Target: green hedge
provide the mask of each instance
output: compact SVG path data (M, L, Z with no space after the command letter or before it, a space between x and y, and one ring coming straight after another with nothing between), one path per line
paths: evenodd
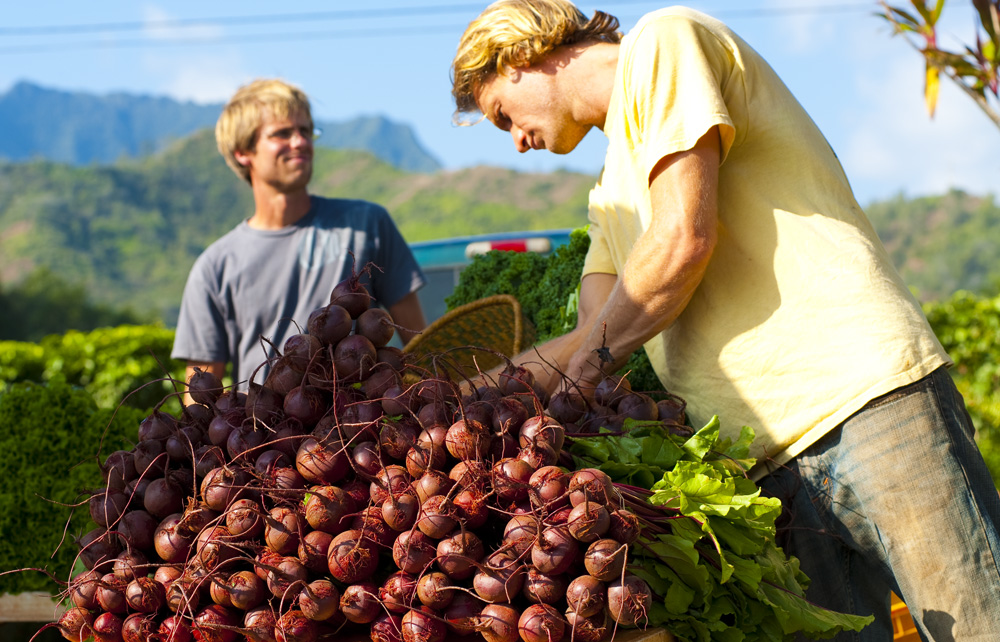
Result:
M181 409L177 398L169 398L175 387L166 377L181 378L184 364L169 359L174 333L164 327L127 325L84 332L75 331L45 337L38 343L0 341L0 452L4 452L0 472L4 481L0 495L0 569L46 568L61 579L67 579L78 549L73 539L94 528L86 504L74 511L66 507L84 500L89 492L103 485L97 461L115 450L133 448L139 423L154 406L167 399L163 409L176 414ZM42 572L18 572L0 576L0 592L55 591L58 587ZM60 545L64 530L68 536Z
M86 503L74 510L67 507L85 500L89 492L103 485L98 463L116 449L131 449L137 437L138 424L148 413L134 408L101 409L86 390L69 384L59 375L42 384L29 382L15 384L0 392L0 453L0 479L4 479L0 499L0 569L45 568L63 581L69 578L78 549L74 539L96 527L91 521ZM59 588L49 577L40 572L26 571L0 575L0 593L35 591L57 592Z
M980 297L966 291L959 291L945 301L925 304L924 310L937 336L955 363L951 373L966 402L967 408L977 430L977 441L996 484L1000 489L1000 358L1000 297Z
M25 381L45 382L59 375L68 382L85 388L101 408L114 408L124 399L126 404L135 408L151 408L175 389L169 381L158 381L169 377L183 379L183 363L169 358L174 335L172 330L156 325L124 325L119 327L102 328L88 332L70 331L62 335L48 335L39 343L0 341L0 386ZM175 401L172 408L180 409Z

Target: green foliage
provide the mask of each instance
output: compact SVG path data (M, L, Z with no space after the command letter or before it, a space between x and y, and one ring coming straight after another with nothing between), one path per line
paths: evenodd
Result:
M140 323L144 320L130 310L116 310L106 305L91 303L86 291L82 286L68 283L44 266L34 270L23 282L8 290L0 290L0 306L5 312L0 318L0 340L39 342L46 335L60 333L70 329L88 331L98 327Z
M874 619L828 611L806 601L804 595L809 582L795 557L789 558L775 544L775 521L782 511L780 499L762 497L760 490L743 472L755 464L748 451L755 434L745 426L737 442L720 438L720 422L716 417L694 434L677 435L656 422L629 422L625 436L603 435L573 440L570 448L576 468L599 467L616 482L653 488L648 502L661 508L660 516L644 511L652 527L630 551L633 557L629 570L647 582L656 598L649 612L649 625L663 625L679 639L688 642L779 642L800 631L814 637L829 637L842 630L858 631ZM646 495L620 488L627 503Z
M63 581L69 578L78 548L72 540L97 527L90 520L86 503L74 510L68 507L85 501L87 493L103 484L98 462L116 449L131 449L137 437L138 424L147 413L123 406L118 411L99 409L86 391L68 384L59 376L44 384L27 382L13 385L0 393L0 451L5 455L0 461L0 476L4 481L0 497L0 569L45 568ZM28 591L58 591L57 586L44 574L29 571L0 575L0 593L16 593Z
M41 265L63 280L85 289L97 305L120 307L127 305L141 314L167 319L175 316L186 277L194 258L208 243L234 223L218 221L218 207L231 212L240 206L235 195L220 195L237 180L232 175L213 182L210 173L197 174L201 169L198 155L192 155L175 164L133 164L116 167L73 168L50 163L0 164L0 229L4 235L4 248L0 262L8 290ZM56 320L68 313L52 315Z
M513 252L493 250L483 255L477 256L469 266L464 269L454 291L445 301L449 309L481 298L499 294L509 294L518 299L525 315L533 321L538 311L540 297L538 291L538 286L547 266L547 258L532 252ZM558 299L556 293L546 293L552 297L556 306L565 302Z
M161 380L168 376L183 381L184 364L168 358L173 342L173 331L159 326L126 326L103 328L87 332L70 331L63 335L48 335L39 344L15 342L0 342L0 385L26 381L45 382L57 377L86 389L101 408L113 408L123 401L133 408L151 408L175 390L172 383ZM174 402L169 408L179 408L179 402Z
M907 200L901 196L868 206L866 211L896 267L905 281L923 301L943 300L961 288L981 294L993 293L1000 282L1000 266L995 259L1000 253L1000 204L991 197L976 197L954 190L944 195Z
M0 382L7 383L26 381L32 381L39 382L44 380L46 357L44 348L39 344L9 341L0 341Z
M924 305L924 311L935 333L955 364L951 374L965 399L967 408L977 430L977 442L996 484L1000 489L1000 362L996 349L1000 342L1000 296L980 297L965 291L959 291L945 301Z
M455 290L446 300L448 310L493 294L509 294L517 297L524 313L536 328L538 343L564 334L576 326L577 299L584 261L590 240L584 227L572 232L569 243L557 249L546 258L531 252L513 252L494 250L476 257L463 271ZM662 390L662 385L657 378L644 351L636 351L622 370L627 371L632 390L652 392Z
M940 48L943 41L938 32L938 23L946 0L934 0L933 7L925 0L910 0L913 10L890 6L885 0L881 0L882 17L892 24L895 35L902 35L925 59L925 102L929 113L933 118L939 92L940 77L942 73L972 98L999 129L1000 127L1000 88L997 81L1000 76L1000 0L972 0L980 24L976 25L974 43L963 44L959 50L953 51Z

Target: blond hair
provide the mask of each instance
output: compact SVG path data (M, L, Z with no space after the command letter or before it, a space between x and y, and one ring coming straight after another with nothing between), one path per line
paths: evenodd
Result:
M456 105L456 120L461 114L480 110L474 97L482 85L493 76L529 66L539 61L558 47L592 41L619 43L622 36L617 18L598 10L590 20L573 4L565 0L498 0L486 8L467 28L460 41L452 66L452 92Z
M216 124L215 132L218 150L232 170L245 181L250 182L249 169L239 163L235 157L235 152L252 152L256 146L261 126L266 118L283 119L300 113L308 117L310 129L313 123L308 97L298 88L278 79L260 79L240 87L225 106Z

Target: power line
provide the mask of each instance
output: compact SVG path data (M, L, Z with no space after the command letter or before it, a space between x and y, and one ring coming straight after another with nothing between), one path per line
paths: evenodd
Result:
M461 12L478 12L486 6L486 2L443 5L428 5L387 8L270 14L247 16L228 16L200 18L188 18L64 25L52 25L13 27L0 27L0 36L25 36L103 33L126 31L172 29L211 26L234 26L267 23L310 22L334 20L350 20L443 14ZM746 17L762 17L779 15L839 12L873 8L873 2L799 6L794 5L753 9L714 10L713 15L730 15ZM660 4L652 0L604 0L603 5Z
M434 15L464 11L477 11L483 8L483 3L467 4L389 8L375 9L272 14L249 16L168 19L141 21L64 25L33 26L0 28L0 35L22 36L31 35L56 35L166 29L213 26L232 26L267 23L310 22L337 20L351 20L420 15Z
M0 46L0 55L103 49L225 45L236 42L285 42L289 41L424 36L434 33L456 33L465 29L467 22L451 25L441 24L418 27L383 27L254 33L226 35L175 36L171 37L148 35L136 38L119 38ZM451 13L459 11L478 11L485 7L482 3L383 9L356 10L210 18L206 19L177 19L143 22L128 22L76 25L0 28L0 35L59 35L158 29L257 24L261 23L368 19L387 16L400 17ZM873 9L870 2L747 9L726 9L711 11L712 15L721 18L750 18L847 12ZM630 0L603 0L602 5L652 4L649 0L641 2Z
M70 43L50 43L35 45L17 45L6 47L0 47L0 55L20 53L35 53L87 49L107 49L140 47L155 48L196 45L208 46L230 44L236 42L245 42L251 39L256 43L263 42L280 42L298 40L311 40L413 36L421 37L433 33L453 33L464 26L436 25L416 30L412 27L379 28L344 30L326 30L322 31L245 34L226 36L214 36L179 38L172 38L168 40L154 40L143 38L104 40Z

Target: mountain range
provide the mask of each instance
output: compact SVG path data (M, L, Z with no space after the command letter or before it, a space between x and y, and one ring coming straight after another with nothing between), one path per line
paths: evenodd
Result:
M137 158L164 150L170 143L202 129L214 127L223 105L177 101L171 98L121 93L101 95L52 89L21 81L0 96L0 121L5 129L0 141L0 158L15 161L43 159L75 165L106 164L125 158ZM441 168L441 163L422 147L409 126L391 121L381 116L363 116L345 121L318 121L317 126L324 131L316 145L333 148L363 150L398 168L414 172L433 172Z

